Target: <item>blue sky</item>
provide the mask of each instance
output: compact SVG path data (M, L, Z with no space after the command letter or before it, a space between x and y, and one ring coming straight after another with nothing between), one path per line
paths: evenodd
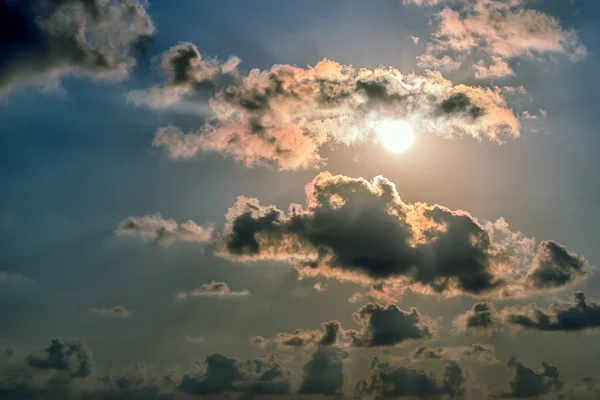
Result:
M600 393L597 371L600 351L594 335L600 325L600 282L593 266L600 263L598 239L600 189L597 126L600 4L593 0L528 0L350 1L208 1L65 0L30 0L1 2L0 29L0 263L0 350L0 389L10 398L192 398L203 394L264 395L256 386L262 372L248 372L243 360L258 360L282 370L272 381L278 396L451 396L475 400L489 397L593 399ZM378 122L406 118L414 129L414 145L404 153L393 153L381 144ZM463 327L459 316L472 316L474 303L493 305L486 326ZM217 388L210 380L221 373L210 354L226 357L239 376ZM408 389L353 392L358 381L370 377ZM437 393L423 393L401 377L424 369ZM327 321L339 321L338 339L332 346L317 342ZM382 191L377 175L395 184L398 196L381 208ZM425 345L438 350L438 356L420 362L414 350ZM444 372L456 366L466 381L448 386ZM115 383L118 376L134 380L144 365L143 381L125 389ZM391 345L378 342L377 318L395 339ZM80 354L91 355L91 372L76 376ZM329 104L322 100L324 82L340 90ZM464 350L475 344L488 345L485 360ZM534 306L548 314L555 325L549 327L533 314ZM469 289L466 277L491 275L475 289ZM587 296L585 313L572 297L579 290ZM561 312L574 312L571 328L562 325ZM491 245L476 244L468 228L480 233ZM274 208L278 208L274 225L260 220ZM290 347L283 342L296 334L303 345ZM287 213L291 203L303 205L301 214ZM480 77L476 73L495 64L499 69ZM392 213L399 206L418 221ZM542 361L558 369L559 377L540 366ZM510 231L489 222L504 218ZM516 322L515 316L528 317L533 326ZM406 228L414 242L404 250ZM164 127L173 127L173 136L160 136ZM418 310L418 324L409 317L413 306ZM260 202L242 200L226 215L240 195ZM445 228L433 213L444 213ZM559 253L543 242L558 243ZM51 390L53 378L64 383ZM252 109L248 101L264 101ZM485 260L471 267L473 257Z

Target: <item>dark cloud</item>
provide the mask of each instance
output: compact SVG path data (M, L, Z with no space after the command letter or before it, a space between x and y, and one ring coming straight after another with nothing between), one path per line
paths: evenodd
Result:
M286 260L294 263L302 276L315 276L320 275L374 285L371 295L384 297L408 290L424 293L467 294L495 294L499 296L521 296L536 291L564 286L581 278L590 269L584 259L566 251L560 253L562 257L548 257L549 241L536 245L535 241L509 229L504 221L481 223L465 211L453 211L442 206L402 202L394 184L381 176L370 181L321 173L307 187L307 209L292 204L289 214L272 206L263 206L255 199L240 197L235 205L227 212L225 229L216 236L218 255L237 261L253 261L261 259ZM540 281L540 271L567 271L562 280L554 279L554 285L532 285L532 281Z
M572 281L586 274L589 267L587 260L571 253L562 245L553 241L545 241L540 244L536 258L534 268L528 278L532 286L537 289L551 289L563 287L567 283Z
M457 361L465 357L472 357L482 361L492 363L497 361L495 354L495 350L494 346L477 343L470 346L440 347L435 348L423 345L414 350L411 354L411 359L418 361L435 360L450 360Z
M386 397L429 398L434 398L445 395L456 396L462 395L464 391L465 378L459 365L455 362L449 362L446 367L444 375L441 379L434 375L418 370L403 366L393 366L387 363L382 363L376 356L372 364L374 372L369 381L361 381L357 386L356 391L358 395L367 395L378 394Z
M558 369L544 362L542 364L542 370L536 371L529 368L520 362L513 356L508 362L508 366L514 369L514 378L509 383L510 391L506 392L504 391L499 394L500 397L513 398L531 398L543 395L562 388L563 384L558 372Z
M376 132L380 123L392 120L406 120L416 131L447 136L468 136L499 141L505 137L517 137L520 133L520 121L507 106L506 100L500 90L463 85L455 85L440 75L431 72L425 75L404 74L393 68L359 69L324 59L314 66L305 69L290 65L277 65L264 72L254 68L248 75L235 80L233 84L217 92L209 103L214 116L199 129L186 133L175 127L162 127L157 132L152 145L163 148L171 158L190 158L200 152L216 152L225 154L249 166L268 165L283 170L289 170L315 167L325 163L319 152L326 143L345 144L379 140ZM163 89L158 88L156 93L162 93ZM199 59L194 50L194 60Z
M0 375L0 397L4 400L62 400L66 399L79 400L167 400L176 398L172 395L172 386L168 378L156 375L146 365L140 364L129 368L122 374L104 376L96 380L88 380L85 385L78 384L81 377L66 377L62 375L55 375L47 380L23 370L4 370Z
M337 344L336 343L339 339L342 330L341 325L338 321L330 321L323 324L324 332L318 343L325 346Z
M266 362L258 359L252 362L244 362L216 353L207 356L203 371L197 374L188 374L184 375L178 387L184 393L196 395L213 395L227 393L272 394L285 394L290 392L291 386L287 372L276 362Z
M155 86L145 90L138 90L130 92L128 96L129 100L139 105L146 105L153 108L159 108L166 107L176 102L186 95L194 91L213 86L217 78L223 75L237 75L237 67L240 62L239 58L233 57L223 63L215 59L203 58L195 45L187 42L172 47L162 55L161 66L165 79L163 86Z
M53 85L65 74L82 74L97 78L115 79L125 77L130 69L135 63L135 57L154 31L154 26L147 13L143 2L136 0L29 0L25 1L0 1L0 93L9 91L19 84Z
M39 354L35 353L30 354L27 358L28 365L34 368L67 372L71 377L86 377L90 375L92 371L91 355L87 349L81 341L70 341L57 339L52 341L49 347Z
M313 355L311 360L306 363L303 369L304 373L302 382L297 393L306 395L313 394L333 395L340 391L344 383L343 364L343 360L348 357L348 353L336 347L319 347Z
M468 96L463 93L456 93L441 102L439 108L439 112L447 114L465 114L471 118L476 119L482 116L486 112L483 108L473 105L471 100Z
M435 328L434 322L422 316L414 307L409 311L400 310L396 305L390 305L386 307L371 303L361 308L354 316L355 321L364 327L359 331L348 331L348 334L352 337L354 346L361 347L394 346L402 343L408 340L427 339L431 338Z
M457 317L454 321L455 328L459 331L469 330L478 333L482 333L491 334L500 327L501 323L500 319L496 312L495 307L493 304L485 302L481 302L473 305L473 307L466 313Z
M510 308L503 310L503 314L510 323L529 329L543 331L564 331L568 332L588 330L600 327L600 304L588 301L584 293L578 292L574 294L574 303L555 303L549 310L540 310L534 305L518 308Z

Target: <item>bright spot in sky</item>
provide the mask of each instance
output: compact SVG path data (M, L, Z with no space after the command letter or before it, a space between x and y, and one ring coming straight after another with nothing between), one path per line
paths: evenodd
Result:
M385 147L391 152L398 153L407 151L414 143L414 136L412 127L406 120L385 120L378 123L375 129L378 138Z

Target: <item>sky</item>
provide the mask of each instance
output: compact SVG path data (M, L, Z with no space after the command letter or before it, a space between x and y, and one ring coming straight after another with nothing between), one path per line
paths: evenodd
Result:
M600 88L600 3L595 0L334 0L324 1L0 0L0 399L388 399L598 399L600 395L600 291L598 234L600 198L597 117Z

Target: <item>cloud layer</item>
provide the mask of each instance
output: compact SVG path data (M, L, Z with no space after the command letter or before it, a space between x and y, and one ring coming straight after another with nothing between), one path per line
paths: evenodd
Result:
M520 121L508 107L502 88L488 88L453 84L439 74L431 72L425 75L405 74L393 68L361 69L324 59L313 67L303 68L290 65L276 65L265 71L254 69L246 76L240 77L231 85L217 92L209 102L214 115L200 129L186 133L173 126L159 128L154 139L154 146L163 148L171 158L189 158L200 152L218 152L229 156L249 166L270 165L283 170L288 170L314 167L326 162L321 158L320 149L327 143L347 145L368 140L377 140L374 130L379 122L390 119L408 120L418 133L431 133L446 136L467 136L500 141L520 135ZM155 103L171 103L170 96L166 96ZM200 60L199 53L194 60Z
M373 285L372 295L384 297L411 291L423 293L517 296L561 288L583 278L591 268L585 259L567 251L565 247L553 241L538 242L510 229L504 220L481 223L465 211L454 211L442 206L402 202L394 184L380 176L371 181L322 173L306 186L307 208L293 204L287 213L272 206L263 206L255 199L241 197L228 212L224 229L216 235L217 255L236 261L279 260L293 262L302 276L323 276Z
M135 63L135 57L142 50L155 29L151 20L146 11L146 3L136 0L97 0L93 1L77 0L34 0L18 2L0 2L0 96L23 84L34 84L49 87L56 86L62 76L69 74L89 76L96 79L121 79L127 76L130 69Z

